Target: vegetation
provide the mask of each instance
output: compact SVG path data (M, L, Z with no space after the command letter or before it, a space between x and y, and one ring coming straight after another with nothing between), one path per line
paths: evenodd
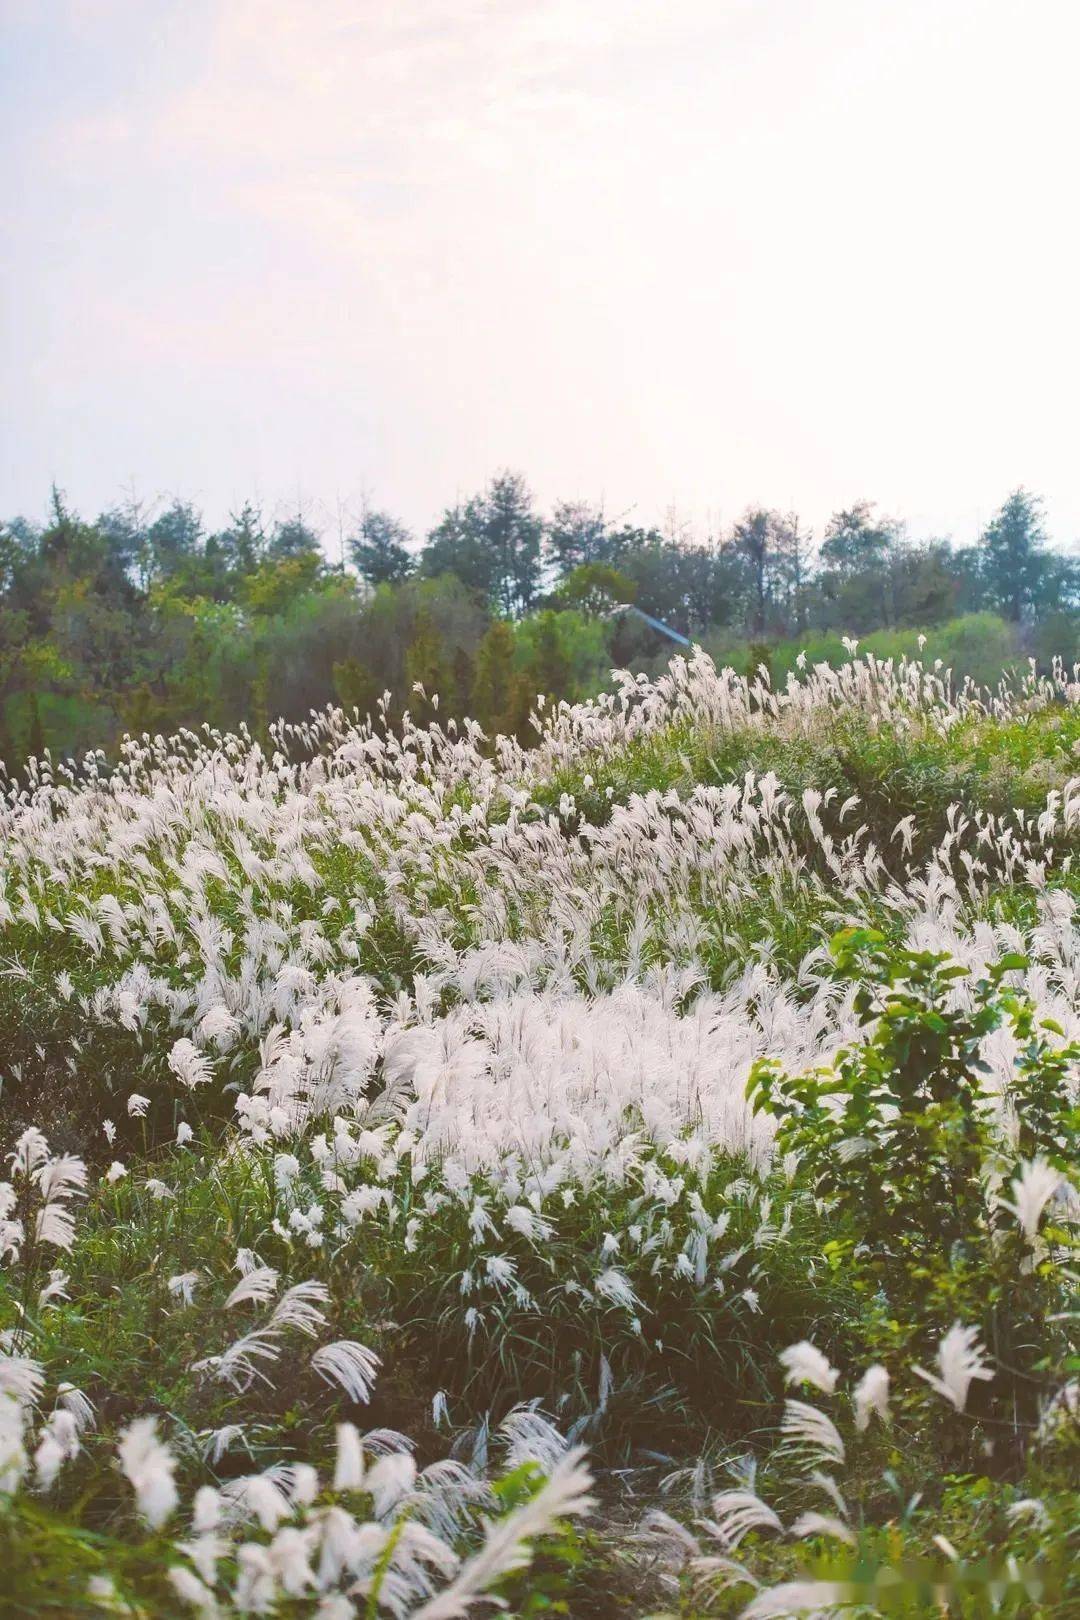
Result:
M562 501L543 519L520 475L504 472L478 495L445 512L421 546L394 516L369 507L331 539L298 511L269 524L251 503L211 533L194 507L180 500L153 511L133 500L87 523L56 489L43 527L18 519L0 527L0 760L13 770L48 747L56 758L101 749L114 759L122 736L247 725L263 744L275 716L300 724L332 701L373 716L387 693L385 716L397 728L405 711L430 720L429 695L439 694L439 715L533 741L528 715L535 695L576 702L608 686L613 665L656 675L673 646L642 614L704 645L717 661L782 682L800 655L835 666L851 657L843 636L851 632L880 657L915 656L924 633L927 659L988 687L1033 656L1041 669L1080 657L1080 570L1075 559L1048 548L1037 499L1021 490L1011 495L974 546L959 550L942 541L914 542L865 502L833 516L817 549L798 518L759 508L708 540L611 523L598 508Z
M10 1614L455 1617L472 1611L587 1616L1008 1615L1065 1620L1077 1607L1079 1036L1080 669L1030 672L981 695L926 662L843 646L835 664L759 641L750 673L716 666L701 648L650 678L625 671L584 702L554 702L575 671L567 618L600 650L610 579L563 512L553 533L580 588L573 610L526 598L534 530L506 545L517 584L494 615L457 578L386 578L365 602L365 656L311 641L340 684L365 695L380 633L412 691L408 713L369 700L259 727L137 738L78 767L34 760L0 804L0 1559ZM477 632L469 670L447 657L442 612ZM361 539L391 568L401 535L370 523ZM447 713L479 693L488 726ZM267 716L279 689L267 654L260 697Z

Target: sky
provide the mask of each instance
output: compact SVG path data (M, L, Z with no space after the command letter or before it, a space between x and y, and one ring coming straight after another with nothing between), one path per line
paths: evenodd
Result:
M41 515L53 479L86 514L122 497L190 496L216 521L251 496L271 513L301 504L329 530L366 500L399 514L419 532L503 466L523 469L542 504L569 496L601 502L611 516L716 528L755 502L797 511L820 532L831 510L865 497L908 519L912 533L968 540L1019 482L1043 494L1052 538L1069 545L1080 535L1076 389L1080 378L1080 212L1078 208L1080 6L1073 0L0 0L0 375L0 514Z

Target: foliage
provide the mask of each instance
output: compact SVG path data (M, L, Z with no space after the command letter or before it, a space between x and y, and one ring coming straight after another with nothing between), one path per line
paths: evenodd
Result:
M835 1217L836 1232L827 1249L882 1319L883 1343L908 1352L955 1320L976 1324L1003 1367L995 1399L1001 1422L1034 1423L1040 1401L1059 1374L1068 1341L1056 1325L1069 1294L1069 1234L1051 1221L1050 1236L1035 1237L1040 1206L1065 1187L1080 1129L1080 1115L1067 1079L1080 1061L1080 1043L1053 1044L1063 1031L1051 1020L1038 1020L1032 1003L1007 986L1008 976L1029 967L1025 956L1003 955L960 1001L956 988L968 972L942 952L897 950L878 931L851 929L835 937L831 949L839 977L855 980L854 1010L861 1024L874 1026L863 1042L840 1053L833 1068L788 1078L767 1058L754 1066L747 1093L778 1122L778 1145L795 1154L814 1191ZM1002 1139L996 1104L986 1090L985 1040L1004 1024L1018 1047L1006 1100L1016 1119L1016 1143ZM1024 1198L1032 1202L1034 1224L1023 1209Z
M559 586L558 596L569 605L578 608L588 617L598 617L608 613L617 605L633 603L637 595L638 585L609 564L594 562L580 565L568 574Z
M855 632L878 657L914 657L927 636L927 658L988 687L1033 654L1046 672L1056 655L1069 667L1077 651L1080 579L1075 560L1044 547L1038 501L1021 490L1010 497L977 545L958 552L941 540L911 541L900 524L863 502L831 518L817 554L798 515L755 507L725 531L702 538L607 521L600 508L560 501L544 519L521 475L505 470L479 492L445 511L420 544L392 513L366 505L351 535L340 512L332 569L310 515L300 508L269 522L248 502L213 532L190 501L149 508L133 498L88 523L53 489L47 521L39 527L18 518L0 527L0 757L11 769L48 746L55 754L101 747L114 759L122 734L211 724L231 730L246 722L263 734L275 714L297 722L356 685L333 671L363 664L394 725L415 702L406 652L439 683L440 714L460 725L469 710L480 641L496 616L511 625L522 690L514 704L499 711L521 740L532 741L526 713L536 698L576 701L604 690L616 663L655 675L670 654L670 643L640 618L611 611L630 602L740 669L767 663L780 682L802 658L835 666L850 658L843 637ZM555 632L543 615L553 609L563 621Z

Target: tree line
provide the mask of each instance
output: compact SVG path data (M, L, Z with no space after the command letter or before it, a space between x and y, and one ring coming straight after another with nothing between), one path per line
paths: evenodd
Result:
M0 757L10 765L30 754L111 746L123 731L160 732L197 724L263 730L272 718L300 719L333 700L367 713L388 695L390 719L407 707L420 718L476 716L483 725L528 737L533 698L577 698L600 687L612 662L654 666L672 650L632 609L720 650L743 638L759 665L786 644L832 632L860 635L930 628L965 614L996 614L1018 651L1037 625L1067 659L1075 654L1080 595L1080 562L1049 547L1040 499L1021 488L1010 494L973 545L958 548L946 539L912 540L903 524L863 501L832 515L818 543L795 514L751 508L725 531L706 537L612 520L590 503L563 500L543 516L521 474L503 471L476 495L447 509L421 541L390 513L369 505L340 537L339 557L331 562L326 538L302 509L268 522L255 504L246 502L221 529L208 528L194 504L176 499L151 510L133 498L85 521L55 487L44 524L17 518L0 525Z

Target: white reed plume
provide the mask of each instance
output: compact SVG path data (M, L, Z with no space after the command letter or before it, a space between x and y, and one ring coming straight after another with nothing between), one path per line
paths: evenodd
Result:
M789 1449L805 1450L836 1462L844 1461L845 1451L843 1441L835 1425L829 1417L818 1409L804 1402L790 1399L785 1402L781 1425L781 1445Z
M928 1372L917 1364L911 1369L938 1393L948 1400L958 1412L964 1412L972 1380L992 1380L994 1371L987 1363L985 1350L979 1343L976 1328L955 1323L940 1341L936 1352L940 1376Z
M336 1434L337 1448L333 1486L336 1491L357 1490L363 1485L365 1467L361 1440L356 1427L349 1422L337 1425Z
M863 1432L868 1428L872 1415L877 1414L883 1422L889 1422L889 1374L883 1366L873 1365L865 1371L855 1388L853 1395L856 1427L859 1432Z
M832 1394L835 1390L838 1374L821 1352L808 1341L801 1341L781 1352L779 1359L785 1370L785 1382L790 1383L809 1383L827 1394Z
M275 1296L278 1283L278 1273L274 1268L267 1266L257 1266L245 1274L232 1290L225 1301L225 1308L231 1308L243 1303L254 1302L263 1305Z
M1063 1185L1063 1175L1045 1160L1036 1159L1021 1165L1020 1174L1011 1182L1012 1200L998 1199L999 1204L1014 1215L1028 1244L1034 1247L1038 1241L1040 1220L1047 1205Z
M144 1417L134 1421L125 1429L117 1445L122 1470L135 1490L137 1510L152 1528L159 1528L171 1514L178 1502L178 1493L173 1477L177 1463L168 1446L157 1438L157 1420L153 1417Z
M713 1521L708 1528L727 1548L734 1549L748 1532L763 1530L782 1532L783 1526L776 1512L751 1490L733 1489L716 1494L712 1502Z
M272 1314L266 1331L272 1333L293 1330L314 1338L326 1321L326 1315L321 1307L329 1302L329 1291L325 1285L313 1279L294 1285L283 1294Z
M338 1384L352 1401L365 1404L369 1401L381 1359L372 1351L353 1341L342 1340L321 1347L311 1356L311 1366L326 1382Z
M551 1531L560 1520L588 1513L594 1504L589 1492L592 1482L581 1447L569 1450L537 1494L500 1521L486 1523L484 1546L465 1563L451 1584L417 1610L411 1620L458 1620L502 1576L527 1565L531 1561L533 1540Z

